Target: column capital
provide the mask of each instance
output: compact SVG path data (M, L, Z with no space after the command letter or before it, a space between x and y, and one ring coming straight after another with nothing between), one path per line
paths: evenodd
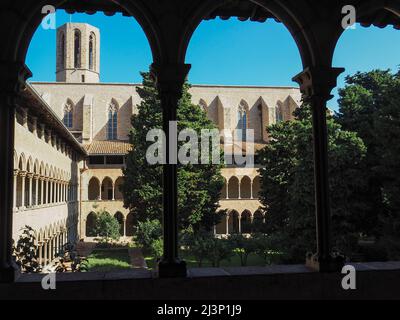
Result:
M151 76L154 77L156 84L160 94L167 93L173 94L174 93L180 96L182 92L182 87L185 81L191 66L190 64L159 64L153 63L150 68Z
M14 169L13 172L14 176L18 176L18 175L20 171L19 169Z
M300 90L303 95L303 98L306 100L316 96L328 100L332 98L331 91L336 87L337 83L337 77L346 69L342 68L337 68L321 66L321 67L313 66L315 67L308 67L291 79L296 82L300 85Z
M19 175L22 177L26 177L27 175L27 171L21 171L23 170L19 171Z

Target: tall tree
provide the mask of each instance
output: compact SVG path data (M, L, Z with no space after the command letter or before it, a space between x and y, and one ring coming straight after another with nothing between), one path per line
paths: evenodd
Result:
M265 231L271 238L277 249L284 253L284 260L292 262L303 262L307 252L315 252L316 235L315 230L315 216L313 170L312 125L310 109L308 105L304 105L295 111L295 120L271 125L268 129L270 140L269 144L258 153L262 166L260 170L262 189L260 193L260 199L266 212ZM359 186L361 173L358 166L365 152L365 148L361 139L354 133L342 130L332 117L328 116L327 122L329 139L329 166L334 245L341 251L348 254L354 244L354 234L358 231L362 218L362 212L359 201L353 201L356 191Z
M358 73L346 79L347 84L345 88L339 91L340 96L339 103L339 112L336 117L344 129L354 131L362 138L367 148L366 156L362 163L367 188L361 190L365 206L368 211L368 222L370 226L370 233L378 237L396 235L399 239L400 229L400 201L398 196L400 189L400 100L400 73L393 73L389 70L374 70L366 73ZM400 241L398 247L400 253Z
M126 168L124 172L125 179L121 189L124 195L124 206L133 212L136 221L161 220L162 216L162 165L149 165L146 160L146 151L153 142L146 141L146 136L149 130L155 128L162 129L162 111L160 102L154 82L148 73L142 73L144 85L136 89L142 101L138 106L138 113L132 116L132 127L129 137L133 147L127 156ZM223 184L223 179L220 172L222 164L210 164L178 164L178 205L179 225L181 229L198 229L203 228L210 230L219 220L221 216L217 214L219 197ZM178 132L186 128L195 130L200 138L200 129L216 129L202 108L191 103L191 96L188 91L190 86L185 82L182 97L179 102L177 111L178 127ZM184 143L182 141L178 147Z

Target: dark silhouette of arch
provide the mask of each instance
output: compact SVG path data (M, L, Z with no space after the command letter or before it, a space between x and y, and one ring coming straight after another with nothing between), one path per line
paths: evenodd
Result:
M95 229L96 219L96 215L94 212L90 212L86 218L86 236L89 237L95 237L96 235Z
M116 212L114 216L118 222L120 227L119 230L120 235L123 236L124 236L124 217L122 213L118 211L119 212Z

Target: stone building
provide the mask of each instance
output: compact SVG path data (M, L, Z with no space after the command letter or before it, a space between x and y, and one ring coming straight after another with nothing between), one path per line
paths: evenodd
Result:
M31 82L30 90L39 96L36 101L48 107L56 122L70 139L73 147L79 150L82 161L77 161L73 179L75 186L76 212L74 216L79 218L77 238L89 237L95 211L103 208L117 218L120 223L122 236L132 236L132 216L123 206L122 195L118 187L123 181L122 170L125 164L125 156L130 148L128 137L131 115L136 113L140 98L135 89L141 84L121 83L100 83L100 30L85 23L67 23L57 29L56 82ZM268 141L266 126L281 121L291 120L293 109L299 106L301 95L297 87L232 86L216 85L192 85L190 91L193 103L200 105L220 130L254 129L254 149L262 148ZM222 209L228 209L227 216L216 229L216 233L223 234L248 231L241 228L243 221L250 222L254 219L263 219L257 195L260 187L256 164L251 169L229 164L222 172L226 182L221 194L220 205ZM56 161L52 165L65 171L63 177L67 182L72 174ZM20 145L17 155L24 153L24 145ZM21 136L17 130L17 141L21 140Z

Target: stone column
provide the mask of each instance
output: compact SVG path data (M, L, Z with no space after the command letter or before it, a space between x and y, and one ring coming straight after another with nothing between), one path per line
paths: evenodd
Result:
M17 207L16 208L17 194L17 179L19 170L18 169L14 169L13 182L13 211L16 211Z
M50 203L49 202L50 191L49 189L50 185L49 187L50 183L49 185L49 178L45 178L46 180L45 179L46 185L45 201L46 204Z
M38 194L39 186L39 176L37 173L35 176L34 174L35 184L35 193L34 206L38 206L39 198L38 200L39 196Z
M25 186L26 172L24 171L22 171L20 172L22 184L21 193L21 205L20 209L25 209Z
M43 205L43 201L44 197L43 198L44 190L44 177L41 176L39 177L41 186L40 199L40 205Z
M177 150L169 149L173 144L177 145L177 135L170 131L170 125L173 126L173 122L177 120L177 110L178 102L182 95L182 88L191 65L183 64L152 64L151 69L152 75L155 79L163 113L163 129L166 136L166 162L163 166L163 230L164 252L163 257L158 266L160 277L186 277L186 263L178 258L178 233L177 210L177 155Z
M19 272L12 256L13 210L14 189L13 185L14 179L14 151L15 123L16 101L24 87L26 79L32 75L28 68L22 63L11 60L7 60L7 50L3 50L4 55L0 62L0 191L0 283L5 282L13 282L18 276ZM14 19L21 19L17 17Z
M238 213L238 233L241 234L241 213Z
M228 190L229 186L229 182L227 180L226 185L226 199L229 199L229 188Z
M241 180L238 179L238 199L241 199Z
M250 198L253 199L253 180L251 180L250 189L251 193Z
M299 83L304 101L310 104L312 110L313 130L314 168L315 201L316 217L317 245L317 253L307 260L307 264L321 272L340 271L344 263L343 259L338 259L332 256L330 228L331 216L330 212L329 193L328 158L328 138L326 118L327 114L326 103L332 98L331 91L336 86L337 76L345 70L342 68L320 67L312 67L306 69L292 79Z
M28 207L32 207L32 202L33 204L32 200L33 194L32 190L33 188L32 189L33 183L33 175L32 173L28 173L27 176L29 185L29 189L28 196L29 194L28 201Z
M115 199L115 183L113 183L112 190L112 201L116 200Z

